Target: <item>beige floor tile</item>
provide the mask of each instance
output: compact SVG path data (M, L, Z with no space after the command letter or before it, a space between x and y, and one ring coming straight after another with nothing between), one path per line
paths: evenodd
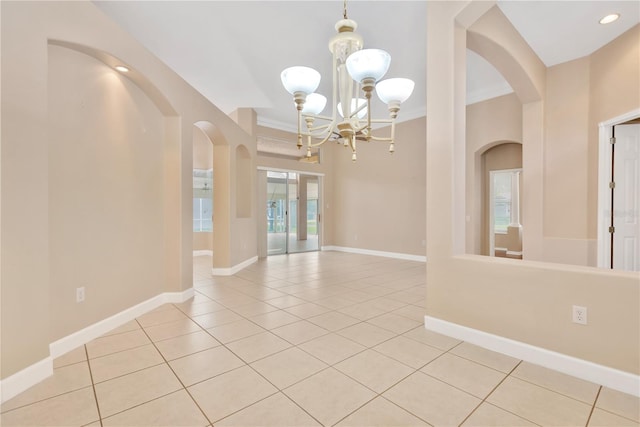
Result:
M189 391L200 407L211 421L216 425L219 420L228 416L239 410L244 408L275 393L277 389L249 367L245 366L189 387Z
M376 396L373 392L332 368L328 368L303 381L296 384L284 390L284 393L324 425L332 425Z
M267 303L273 306L277 307L281 309L289 308L295 306L305 304L308 302L304 300L291 295L286 295L277 298L266 300Z
M155 343L156 346L165 359L170 361L178 358L204 350L215 347L221 344L205 331L199 331L193 333L180 336Z
M143 328L160 324L174 322L178 320L185 319L187 316L183 312L172 306L170 308L164 309L160 311L153 311L145 314L141 316L136 319Z
M180 310L190 317L211 313L218 311L225 310L225 307L205 297L206 301L202 302L188 304L184 303L176 305Z
M107 417L170 393L179 390L182 386L171 370L165 363L154 367L149 368L121 377L117 378L95 385L95 390L102 417Z
M476 398L453 387L439 381L420 372L416 372L383 394L384 397L408 411L431 424L444 426L459 425L466 417L481 401Z
M466 342L464 342L449 351L451 353L484 365L497 370L507 373L511 372L516 365L520 362L520 360L509 356L486 349Z
M27 406L4 413L0 415L0 425L5 427L48 426L78 426L88 424L99 419L98 413L92 387L87 387L76 391L64 394Z
M390 339L396 336L396 334L392 332L374 325L364 322L353 325L337 332L340 335L367 347L372 347Z
M334 295L328 297L319 299L313 302L319 305L326 307L332 310L338 310L342 308L356 304L357 302L347 298L345 298L340 295Z
M403 336L399 336L377 345L373 349L403 363L416 369L418 369L441 355L443 351L410 339Z
M91 379L87 361L54 369L53 375L2 404L1 409L2 412L56 396L86 387L91 385Z
M155 342L191 333L202 330L200 326L187 317L176 321L146 327L144 329L151 340Z
M301 321L270 330L275 334L295 345L297 345L329 333L330 332L307 321Z
M387 427L391 426L398 427L409 427L428 426L428 424L382 397L378 397L365 405L338 423L336 426L345 427Z
M638 422L625 418L603 410L599 408L595 408L591 416L588 426L591 427L636 427L640 425Z
M377 306L370 302L366 302L364 303L358 304L351 306L346 307L339 310L338 311L345 314L363 321L379 316L388 312L389 310Z
M97 358L91 359L90 362L91 371L94 383L98 383L123 375L127 374L159 364L164 363L164 359L152 344L147 345Z
M250 320L255 323L264 328L269 330L292 323L300 320L300 318L293 315L282 310L277 310L279 311L275 311L251 317Z
M205 417L185 390L178 391L104 419L103 420L103 426L115 426L113 427L132 426L142 427L144 426L155 427L208 426L209 422Z
M202 328L207 329L242 320L242 317L234 312L228 309L225 309L210 313L208 313L203 315L193 316L192 320L199 324Z
M186 387L196 383L243 366L244 362L223 346L219 346L193 354L172 361L168 363Z
M341 361L351 356L364 350L366 347L352 341L334 333L330 333L299 345L300 348L328 364L332 365Z
M294 347L254 362L251 366L281 390L312 375L327 367L328 365L301 350Z
M281 393L277 393L246 408L220 421L216 422L216 426L225 427L243 427L252 426L275 427L306 427L319 426L321 425L288 398Z
M422 325L402 334L406 337L423 343L439 349L447 351L461 343L461 341L426 329Z
M141 329L141 327L136 320L132 320L130 321L125 323L118 327L117 327L102 335L103 337L106 336L128 332L139 330Z
M535 424L499 408L488 403L485 402L480 405L462 425L471 427L486 426L514 427L529 426L537 426Z
M487 398L488 402L528 420L544 426L585 426L591 410L591 406L565 396L518 379L513 377L509 377Z
M246 319L242 319L238 321L208 329L206 330L219 341L224 344L248 337L263 332L266 330Z
M278 308L263 302L254 302L252 303L232 308L232 312L233 311L245 317L249 317L271 312L278 310Z
M415 370L397 361L372 350L366 350L333 366L338 370L378 393L382 393L393 385L414 372Z
M333 311L309 318L307 320L327 330L332 331L336 331L342 329L360 322L360 320L354 318L338 312Z
M526 362L522 362L513 372L511 375L518 378L535 384L584 402L590 405L594 403L600 387L599 385L583 380L555 371L536 365Z
M422 324L424 323L424 317L426 313L426 309L423 306L407 305L405 306L393 311L393 313L410 319L418 322Z
M65 354L54 359L53 363L53 367L57 368L81 362L87 360L86 350L83 344L82 346L70 351Z
M86 344L87 351L90 358L98 357L121 351L126 350L148 344L151 342L142 329L138 330L111 335L98 338Z
M228 344L227 347L247 363L250 363L283 350L292 346L291 344L279 337L269 332L263 332Z
M600 408L612 413L640 422L640 398L627 394L604 387L603 387L596 403L596 407Z
M421 325L421 323L403 316L398 315L393 313L388 313L383 315L367 320L367 322L399 334L404 333L416 327Z
M237 307L253 303L258 302L258 300L242 293L236 292L236 293L226 296L219 298L214 297L213 299L226 307L231 309Z
M506 374L454 355L444 354L427 365L421 371L446 383L469 393L479 398L483 399L505 378Z
M304 319L322 314L331 311L327 308L313 303L307 303L298 305L286 308L285 311L296 316Z

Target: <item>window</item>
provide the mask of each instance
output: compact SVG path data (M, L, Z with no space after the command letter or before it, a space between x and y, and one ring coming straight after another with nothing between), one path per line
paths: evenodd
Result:
M193 174L193 232L209 232L213 231L212 217L213 203L212 195L213 179L213 173L212 169L206 170L194 169Z
M515 173L511 171L495 171L493 174L493 210L494 232L499 233L507 233L507 228L511 222L511 198L512 179L515 177Z

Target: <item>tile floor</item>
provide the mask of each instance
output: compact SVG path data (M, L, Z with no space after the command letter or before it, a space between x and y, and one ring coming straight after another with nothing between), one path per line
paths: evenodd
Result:
M424 330L423 323L425 288L424 264L376 257L330 252L317 252L267 258L231 277L210 277L210 257L194 258L195 297L182 304L166 304L55 360L53 376L2 405L0 423L4 426L293 426L532 426L639 426L640 399Z

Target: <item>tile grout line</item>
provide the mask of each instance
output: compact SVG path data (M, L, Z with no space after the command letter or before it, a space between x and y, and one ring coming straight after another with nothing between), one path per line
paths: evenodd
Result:
M469 419L482 404L485 403L488 398L494 393L496 389L506 381L523 361L521 359L502 380L495 386L467 416L459 425L460 426ZM493 405L520 418L521 418L538 426L538 424L524 417L507 410L503 408L498 407L497 405ZM490 401L486 403L491 404Z
M86 344L84 345L83 345L85 352L86 360L89 371L92 388L93 393L96 404L96 407L98 414L100 425L102 427L103 427L102 417L100 409L100 405L98 399L92 372L91 365Z
M162 353L148 335L142 326L140 325L144 332L164 361L164 362L171 371L180 384L202 414L209 424L209 425L213 425L213 423L191 394L185 385L168 362ZM175 392L168 393L167 395L174 393ZM143 403L148 403L147 401Z
M586 422L585 427L589 426L589 423L593 414L593 413L595 410L598 399L602 390L602 386L600 386L597 393L592 405L589 415Z

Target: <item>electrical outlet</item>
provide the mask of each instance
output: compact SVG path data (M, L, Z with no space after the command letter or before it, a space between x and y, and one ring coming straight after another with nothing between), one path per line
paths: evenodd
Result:
M576 323L586 325L587 323L587 307L575 306L575 304L572 308L572 319L574 323Z
M76 289L76 302L79 303L83 302L85 299L85 287L80 287Z

